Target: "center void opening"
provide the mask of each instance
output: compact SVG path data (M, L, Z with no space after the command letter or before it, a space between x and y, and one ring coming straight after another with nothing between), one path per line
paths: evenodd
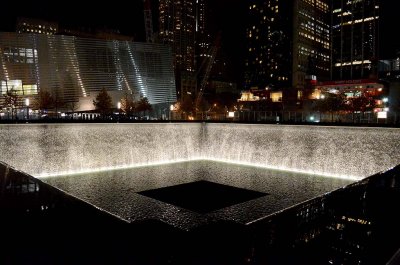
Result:
M167 203L183 208L199 213L203 214L230 206L268 195L269 194L256 191L239 188L203 180L189 183L138 192L139 194Z

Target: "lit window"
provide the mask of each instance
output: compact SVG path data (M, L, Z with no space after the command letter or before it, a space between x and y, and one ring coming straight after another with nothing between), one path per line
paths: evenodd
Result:
M270 95L272 103L273 102L281 102L282 100L282 92L280 91L278 92L272 92Z

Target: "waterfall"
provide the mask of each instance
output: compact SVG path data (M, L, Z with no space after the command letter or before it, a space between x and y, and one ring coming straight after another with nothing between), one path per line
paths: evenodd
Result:
M194 160L206 160L221 161L331 176L360 179L400 164L400 129L392 128L339 127L233 124L192 123L166 123L162 124L38 124L0 125L0 160L11 165L17 169L37 177L61 174L86 172Z

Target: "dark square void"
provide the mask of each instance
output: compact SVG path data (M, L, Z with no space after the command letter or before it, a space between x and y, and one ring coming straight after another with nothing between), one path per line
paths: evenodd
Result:
M207 181L197 181L194 182L167 187L138 192L139 194L180 207L196 212L204 214L212 211L230 206L250 200L267 195L267 193L264 193L230 186Z

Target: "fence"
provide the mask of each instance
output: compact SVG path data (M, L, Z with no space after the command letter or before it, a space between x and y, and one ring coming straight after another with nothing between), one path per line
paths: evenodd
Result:
M313 111L236 111L234 112L228 112L223 114L219 113L203 112L198 113L193 119L198 120L223 121L245 122L276 123L345 123L368 124L400 124L400 117L399 113L393 112L365 112L343 113L332 113ZM188 116L176 114L171 116L173 120L187 120Z

